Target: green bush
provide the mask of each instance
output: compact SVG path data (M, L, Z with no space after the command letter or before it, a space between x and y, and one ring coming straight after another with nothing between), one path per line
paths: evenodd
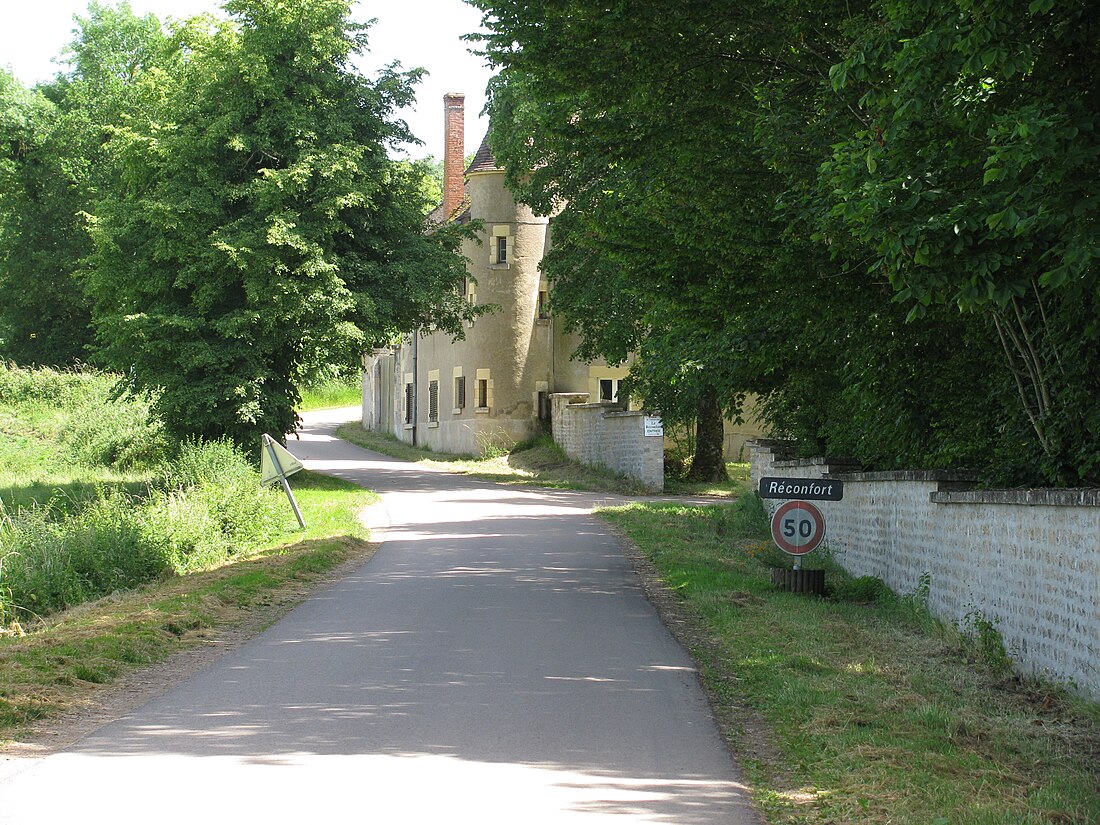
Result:
M280 494L272 488L261 488L258 475L239 448L226 440L208 442L189 440L182 444L173 460L166 465L160 480L164 495L149 510L147 517L152 532L165 538L166 557L173 570L180 573L211 566L253 546L277 532L285 522L286 510Z
M82 389L94 380L92 374L57 370L52 368L30 369L19 368L15 363L0 361L0 404L14 404L41 401L58 402L73 391Z

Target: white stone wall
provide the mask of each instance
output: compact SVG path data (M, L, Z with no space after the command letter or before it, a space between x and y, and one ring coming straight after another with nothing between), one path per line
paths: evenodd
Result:
M842 502L815 502L826 519L826 544L852 576L875 575L900 594L915 591L923 574L930 575L929 607L940 619L965 624L967 615L976 612L996 624L1010 655L1021 670L1074 684L1084 694L1100 698L1100 490L977 491L965 489L968 485L957 476L931 472L862 473L823 460L791 461L776 459L777 444L763 441L752 444L752 478L755 489L763 476L841 479L845 485ZM781 501L764 500L772 511Z
M603 467L638 480L649 490L656 492L663 490L664 482L663 459L663 437L644 435L645 414L638 411L621 412L616 405L608 403L586 403L588 395L584 393L557 393L552 396L552 426L554 438L570 458L586 465Z

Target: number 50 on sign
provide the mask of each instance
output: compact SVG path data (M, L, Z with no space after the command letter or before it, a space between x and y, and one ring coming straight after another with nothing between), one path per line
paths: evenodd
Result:
M801 556L814 550L823 540L825 533L825 521L820 511L812 504L802 501L789 501L779 507L772 516L771 529L772 538L779 548L792 555Z

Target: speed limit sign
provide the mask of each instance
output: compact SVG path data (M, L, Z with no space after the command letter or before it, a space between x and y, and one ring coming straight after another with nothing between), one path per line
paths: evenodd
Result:
M772 538L779 548L792 555L801 556L814 550L823 540L825 533L825 523L824 518L816 506L806 501L788 501L779 507L772 516L771 527Z

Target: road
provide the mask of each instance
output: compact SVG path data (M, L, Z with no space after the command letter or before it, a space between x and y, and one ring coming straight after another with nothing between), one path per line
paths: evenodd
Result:
M396 823L757 823L744 787L714 724L691 659L665 630L613 535L590 514L593 495L504 486L428 470L356 448L333 437L334 422L314 415L290 449L311 468L347 478L380 491L384 504L371 510L372 525L384 542L370 562L308 600L260 635L128 716L109 724L65 752L29 762L0 785L0 823L218 823L347 822Z

